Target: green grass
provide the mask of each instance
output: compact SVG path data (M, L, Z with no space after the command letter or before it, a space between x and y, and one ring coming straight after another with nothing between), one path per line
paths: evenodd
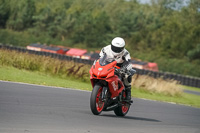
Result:
M17 69L13 67L1 66L0 67L0 80L11 81L28 83L35 84L51 86L63 87L68 88L80 89L85 90L92 90L92 87L90 83L79 80L72 78L62 78L55 76L49 75L39 72L32 72L30 71ZM150 93L146 91L135 88L133 88L132 95L133 96L138 98L142 98L154 100L169 102L172 102L180 104L189 105L195 107L200 107L200 96L189 94L184 93L181 97L172 97L160 94L152 93Z
M134 88L132 94L133 92L133 96L138 98L142 98L149 99L153 100L166 102L170 102L178 104L182 104L184 105L196 107L200 108L200 96L191 94L183 93L181 97L175 97L177 96L172 97L160 94L151 93L141 90Z
M82 89L87 90L92 90L92 86L89 84L78 80L78 81L72 78L65 79L63 78L58 77L45 74L38 72L32 72L25 70L20 70L13 67L1 66L0 67L0 80L10 81L21 82L35 84L51 86L63 87L68 88Z

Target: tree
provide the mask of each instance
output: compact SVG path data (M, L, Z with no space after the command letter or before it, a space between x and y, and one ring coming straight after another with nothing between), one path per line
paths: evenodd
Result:
M189 51L188 50L187 56L188 56L190 60L200 59L200 44L197 44L199 45L195 45L197 46L193 49Z
M9 2L6 0L0 0L0 28L5 28L6 27L6 23L8 19L10 14L9 9Z
M86 12L81 14L76 18L79 18L75 21L74 30L71 36L75 43L83 43L87 45L89 47L101 47L105 45L108 39L108 34L112 33L111 32L111 28L109 24L109 19L105 12L100 12L93 16L93 14L89 12Z
M35 5L34 0L19 0L21 1L13 0L8 0L9 4L9 11L10 13L9 18L7 22L7 28L19 31L21 31L32 26L33 22L33 16L35 12Z

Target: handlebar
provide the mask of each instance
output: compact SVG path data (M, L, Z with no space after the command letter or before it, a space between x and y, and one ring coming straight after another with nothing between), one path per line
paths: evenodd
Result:
M119 69L115 67L115 74L122 77L126 75L124 74L127 74L133 76L136 72L136 70L132 69L128 71L126 69L122 68Z
M123 77L125 74L125 70L124 70L120 68L121 69L115 68L115 74L121 77Z

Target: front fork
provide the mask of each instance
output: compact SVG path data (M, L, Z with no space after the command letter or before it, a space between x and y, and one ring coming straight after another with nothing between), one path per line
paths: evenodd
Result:
M108 91L108 87L105 87L104 85L102 92L102 97L101 95L102 101L106 102L104 101L106 101L106 96Z

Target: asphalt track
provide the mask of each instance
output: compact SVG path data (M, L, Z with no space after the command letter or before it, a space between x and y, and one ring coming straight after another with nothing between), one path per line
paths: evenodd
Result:
M184 90L185 93L187 93L195 95L200 95L200 92L188 90Z
M89 101L91 92L63 88L49 87L16 83L0 81L0 133L200 133L200 109L186 106L140 99L135 99L129 112L126 117L116 117L113 112L103 112L100 116L96 116L91 113L89 105Z

